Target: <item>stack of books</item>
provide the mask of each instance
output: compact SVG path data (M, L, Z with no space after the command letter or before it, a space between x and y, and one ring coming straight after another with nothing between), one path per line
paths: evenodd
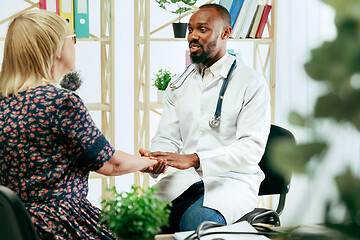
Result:
M227 8L230 14L231 18L231 24L232 30L231 37L235 39L244 38L262 38L263 33L266 25L268 21L270 11L272 6L268 4L259 4L259 0L220 0L219 4Z

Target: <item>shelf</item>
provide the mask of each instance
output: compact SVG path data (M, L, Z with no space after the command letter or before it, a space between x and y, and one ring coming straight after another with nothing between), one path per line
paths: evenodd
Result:
M269 38L255 39L248 38L244 39L229 39L230 42L253 42L266 44L270 44L272 41L273 40ZM177 42L187 41L187 39L185 38L150 38L150 41L157 42ZM140 38L138 39L141 41L144 39Z
M111 43L111 37L91 37L89 38L76 38L76 41L93 42L104 42ZM0 37L0 41L5 41L5 37Z
M111 38L109 37L101 37L103 38L96 37L93 37L89 38L78 38L75 40L80 41L95 41L102 42L106 42L110 43L111 42Z
M106 103L85 103L85 105L88 109L90 111L110 111L111 109L110 105Z
M104 175L96 173L97 172L90 172L89 177L89 179L107 179L108 177Z
M154 102L150 102L150 109L162 109L163 107L163 103ZM141 110L144 110L145 109L145 105L144 102L140 101L136 101L135 106L137 108Z
M89 38L79 38L75 39L78 41L97 42L104 42L111 43L111 38L109 37L91 37ZM0 37L0 41L5 41L5 37Z

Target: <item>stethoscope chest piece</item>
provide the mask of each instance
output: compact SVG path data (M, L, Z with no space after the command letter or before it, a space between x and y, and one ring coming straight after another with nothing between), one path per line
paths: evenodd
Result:
M218 128L220 124L220 117L213 117L209 122L209 126L212 128Z

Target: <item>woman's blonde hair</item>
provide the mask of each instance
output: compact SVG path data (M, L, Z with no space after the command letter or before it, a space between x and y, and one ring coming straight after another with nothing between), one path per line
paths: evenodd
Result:
M71 33L70 26L64 19L57 15L48 11L42 10L29 10L22 13L13 19L9 26L5 41L3 61L0 76L0 96L7 97L11 94L17 95L18 93L26 90L30 87L34 87L38 85L42 84L43 80L53 82L52 71L56 56L60 55L65 38Z

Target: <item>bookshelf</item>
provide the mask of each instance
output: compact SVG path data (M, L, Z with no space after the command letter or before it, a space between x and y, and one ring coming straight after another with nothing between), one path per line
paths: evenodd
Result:
M150 31L150 0L135 0L134 3L134 152L138 155L138 149L141 148L149 149L150 145L150 114L153 113L161 115L162 104L150 101L150 89L151 85L150 81L150 42L170 42L187 41L187 39L171 38L151 38L152 35L171 25L176 19L166 23L155 30ZM272 5L270 19L266 27L270 36L260 39L228 39L232 42L249 42L253 43L253 67L263 74L269 85L271 97L271 121L274 122L275 103L276 65L276 38L277 0L259 0L263 4L268 4ZM134 177L135 184L140 185L145 189L149 187L149 175L137 172ZM182 16L182 18L192 14L191 11ZM219 2L211 0L205 3Z
M77 38L78 41L97 42L100 46L100 52L101 60L100 58L101 78L101 101L93 103L85 103L90 112L100 112L101 116L101 131L114 147L115 145L115 114L114 110L115 98L115 91L114 93L115 86L114 75L115 71L114 62L114 17L114 0L97 0L100 5L100 37L90 33L90 38ZM108 197L105 191L106 188L115 186L115 177L109 177L98 174L94 172L91 172L89 179L101 179L102 190L101 193L102 200ZM5 17L4 19L0 20L0 25L8 22L21 13L26 10L39 8L39 1L34 2L30 0L22 0L29 5L10 16ZM0 41L4 41L5 37L1 36ZM97 21L94 18L93 21Z

